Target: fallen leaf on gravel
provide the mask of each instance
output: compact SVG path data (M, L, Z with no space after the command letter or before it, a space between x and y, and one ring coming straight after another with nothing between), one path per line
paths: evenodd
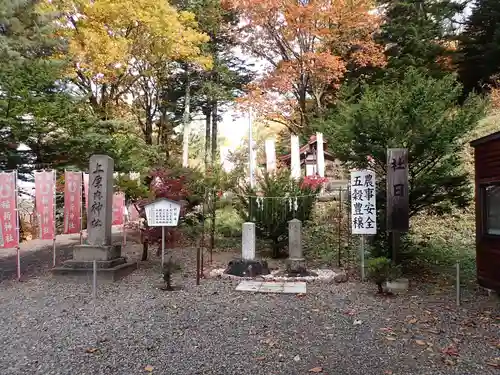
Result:
M429 329L426 331L434 334L440 334L440 331L439 331L435 329Z
M423 340L418 340L418 339L414 341L419 345L424 346L426 345L426 342Z
M456 348L457 347L451 346L444 348L440 351L444 354L451 356L459 356L459 354Z
M455 364L456 363L452 360L450 359L446 359L445 358L444 363L449 366L454 366Z
M361 325L362 324L362 320L354 320L353 325Z
M500 357L498 357L492 360L486 361L486 364L492 367L499 368L500 368Z
M316 373L320 373L324 370L323 369L322 367L315 367L311 369L310 368L309 372Z
M254 358L258 361L261 361L265 359L265 357L263 356L259 357Z
M85 352L90 354L98 352L99 349L97 348L87 348L85 351Z
M149 365L148 365L143 369L148 372L152 372L154 368L153 366Z

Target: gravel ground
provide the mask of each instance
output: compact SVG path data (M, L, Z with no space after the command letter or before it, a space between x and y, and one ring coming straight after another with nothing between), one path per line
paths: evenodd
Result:
M375 287L352 282L343 284L308 283L307 295L263 294L235 292L236 281L205 278L200 286L195 285L195 252L187 249L175 251L175 257L184 267L173 278L179 290L172 292L158 290L159 268L157 259L141 264L139 269L118 283L98 285L98 298L94 306L91 297L91 279L85 285L53 280L48 274L30 278L25 282L5 281L0 284L1 374L107 374L214 374L285 375L317 373L334 375L433 374L499 374L500 368L494 367L496 357L500 357L500 316L498 299L470 292L458 312L453 305L453 289L443 288L412 289L407 295L390 298L377 297L373 293ZM135 257L140 251L139 246L127 246L128 256Z

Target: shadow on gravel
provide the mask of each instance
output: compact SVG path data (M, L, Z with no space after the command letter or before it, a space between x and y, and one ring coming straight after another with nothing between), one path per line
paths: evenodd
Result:
M21 280L25 280L30 277L37 276L45 273L51 269L53 264L53 247L51 241L47 241L47 245L35 250L21 250ZM4 281L16 279L17 277L17 259L16 255L0 258L0 283ZM79 243L78 239L64 245L59 245L57 248L57 264L60 264L64 261L71 258L73 245Z
M47 241L46 245L41 246L37 249L26 250L28 243L22 243L21 246L25 248L21 250L21 281L29 279L27 278L38 276L46 273L53 267L53 248L52 241ZM17 265L16 254L10 256L0 257L0 284L4 281L13 280L17 279ZM56 264L59 265L66 260L71 259L73 246L79 243L79 238L75 236L75 238L69 239L64 239L65 243L57 245ZM128 232L127 236L128 242L138 242L141 237L133 232ZM122 238L122 234L118 232L113 232L113 242L121 242Z

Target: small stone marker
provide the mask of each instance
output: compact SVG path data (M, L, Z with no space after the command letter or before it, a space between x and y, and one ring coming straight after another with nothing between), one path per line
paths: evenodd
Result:
M247 260L255 260L255 243L256 239L255 236L255 223L249 222L245 222L242 226L242 259Z
M289 221L289 257L287 261L287 272L294 275L303 276L307 274L305 265L305 261L303 257L301 237L301 221L297 219L293 219Z
M224 273L235 276L246 277L252 277L269 274L269 269L266 261L255 259L256 255L255 246L256 242L255 229L255 223L249 222L245 222L242 226L242 258L230 261Z

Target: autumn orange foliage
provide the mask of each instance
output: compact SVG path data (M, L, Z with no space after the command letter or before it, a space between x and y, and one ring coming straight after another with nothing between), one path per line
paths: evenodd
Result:
M385 62L382 48L374 42L373 37L379 26L381 19L373 12L374 6L372 0L226 0L226 4L241 14L242 23L241 27L242 43L251 54L266 62L266 73L248 87L249 93L242 103L255 109L257 113L269 119L283 123L293 132L307 125L307 114L311 107L313 111L322 111L330 94L339 87L349 72L372 66L382 66Z

